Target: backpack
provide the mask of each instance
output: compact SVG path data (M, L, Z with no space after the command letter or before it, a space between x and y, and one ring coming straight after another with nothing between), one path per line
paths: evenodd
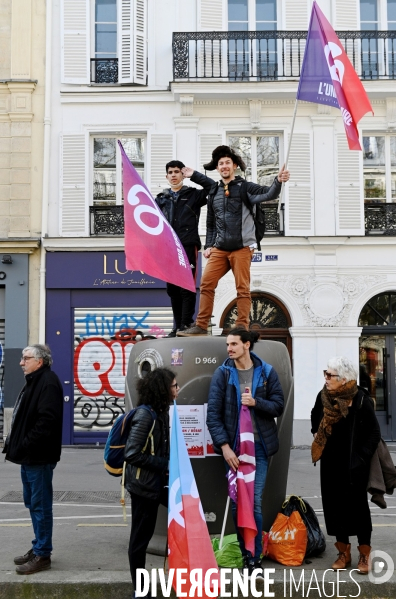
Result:
M114 423L109 433L106 443L104 453L104 467L109 474L116 477L122 476L124 467L124 450L131 427L132 418L137 410L142 408L148 410L151 414L153 418L153 424L148 437L144 450L145 450L154 428L156 419L156 412L146 405L142 405L133 409L126 414L121 414Z
M240 190L240 196L243 202L250 212L253 217L255 228L255 234L257 246L257 250L261 251L261 243L260 243L264 236L265 232L265 213L261 203L253 205L249 201L247 195L247 181L243 179L239 186ZM218 183L215 183L212 187L208 195L208 200L213 199L217 191Z

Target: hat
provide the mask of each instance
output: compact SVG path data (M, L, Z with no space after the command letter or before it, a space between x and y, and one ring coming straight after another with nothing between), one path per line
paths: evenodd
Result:
M208 163L203 165L204 169L210 171L215 170L218 164L218 161L222 158L228 157L232 159L234 164L236 164L242 171L246 171L246 166L241 156L235 153L230 147L225 145L222 145L215 148L212 153L212 160Z

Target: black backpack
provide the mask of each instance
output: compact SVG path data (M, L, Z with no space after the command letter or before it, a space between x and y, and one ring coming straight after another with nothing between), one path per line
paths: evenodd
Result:
M258 250L261 250L261 243L260 243L264 236L265 232L265 213L263 208L260 203L253 206L249 201L247 194L247 181L243 179L239 185L240 191L240 196L243 202L253 216L255 227L255 234L257 245ZM208 201L213 199L216 193L218 187L218 183L215 183L212 187L208 195Z

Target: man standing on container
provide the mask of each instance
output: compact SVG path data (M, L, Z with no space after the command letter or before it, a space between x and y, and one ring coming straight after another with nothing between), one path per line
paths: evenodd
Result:
M237 318L235 326L249 329L251 300L250 289L250 267L252 256L257 245L253 213L255 204L276 199L280 194L282 183L289 180L290 174L283 166L270 187L262 186L246 181L241 177L235 175L237 168L246 171L246 165L240 156L227 146L219 146L212 153L212 161L203 167L207 170L218 170L222 180L211 189L208 199L207 229L204 256L208 259L201 281L199 310L195 325L177 333L177 336L202 336L208 334L208 328L213 309L215 290L220 279L231 269L234 275L237 294ZM191 169L184 169L184 174L189 177Z
M192 182L202 185L203 189L183 185L185 165L180 160L173 160L166 164L166 178L171 186L156 196L156 202L182 243L191 267L194 280L195 282L198 252L201 248L198 226L201 207L207 204L207 196L214 183L213 180L192 169L187 169ZM190 327L193 322L196 302L196 293L167 282L167 293L170 298L174 320L174 328L167 337L175 337L177 332Z
M239 459L238 446L241 406L248 406L250 414L254 439L254 456L250 456L250 463L255 463L254 492L254 516L257 532L254 542L254 554L246 549L244 541L237 527L237 510L239 506L232 500L232 512L239 543L246 567L250 574L255 569L260 567L260 556L262 552L262 497L265 485L268 466L268 459L278 451L279 443L275 419L282 414L284 407L284 397L278 376L273 367L265 362L251 351L258 337L258 333L241 328L234 328L226 340L229 358L214 372L209 390L207 416L207 425L212 438L216 453L222 454L228 468L237 473L240 464Z
M23 496L25 505L30 511L34 534L33 544L26 554L14 558L14 562L17 566L16 570L18 574L32 574L51 568L53 516L53 489L52 484L53 472L61 454L63 407L63 390L58 376L51 370L52 358L50 348L45 345L37 344L24 348L20 364L26 379L25 384L18 396L13 412L10 432L7 438L3 452L6 460L21 465L21 475L23 487Z

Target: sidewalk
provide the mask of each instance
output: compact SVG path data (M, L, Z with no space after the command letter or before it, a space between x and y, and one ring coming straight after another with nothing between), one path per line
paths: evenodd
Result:
M51 570L30 576L17 576L12 557L25 553L30 547L32 532L29 515L22 502L22 490L18 466L0 460L0 599L128 599L132 594L127 555L130 521L130 507L127 505L128 521L124 524L119 503L119 480L108 476L103 469L103 449L79 449L72 447L64 449L54 475L54 548ZM396 598L396 574L385 584L375 584L353 572L360 589L345 571L340 579L339 592L330 584L337 579L333 572L326 572L324 586L322 580L324 572L335 559L334 539L329 538L325 553L299 568L293 568L292 573L297 585L304 568L304 594L301 585L297 592L291 580L290 569L266 560L262 563L265 568L275 568L275 573L270 576L276 581L270 587L276 598L291 597L357 596L367 598ZM309 449L293 448L291 454L287 493L302 495L318 513L319 522L323 525L319 481L319 468L312 467ZM396 495L386 498L388 509L383 511L370 503L373 519L373 548L387 552L396 564ZM148 555L147 568L163 568L163 557ZM356 539L354 539L353 558L352 567L356 567L357 560ZM396 443L389 446L396 463ZM258 582L258 591L263 590Z

